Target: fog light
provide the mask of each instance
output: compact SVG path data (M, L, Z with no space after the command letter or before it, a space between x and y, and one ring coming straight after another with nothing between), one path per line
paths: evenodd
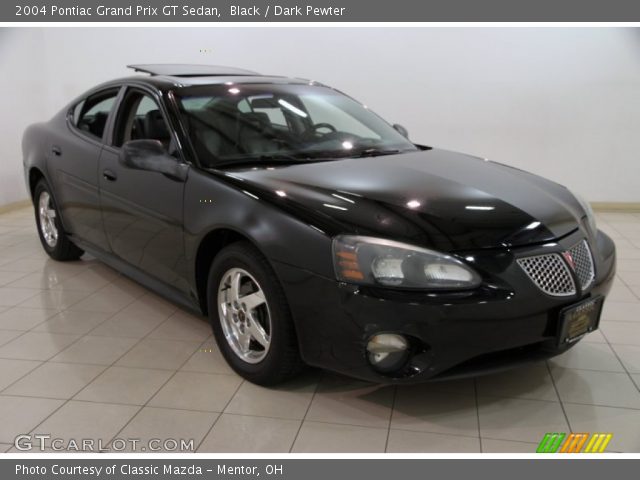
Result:
M368 358L371 364L379 371L388 372L397 370L403 366L408 356L408 352L409 344L405 337L395 334L380 334L371 337L367 345Z

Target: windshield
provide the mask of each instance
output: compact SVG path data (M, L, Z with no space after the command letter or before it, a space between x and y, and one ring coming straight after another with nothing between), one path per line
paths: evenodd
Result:
M176 92L183 119L191 141L201 163L206 167L239 164L251 159L256 162L273 160L310 161L413 151L418 148L378 116L354 100L327 87L310 85L240 84L187 87Z

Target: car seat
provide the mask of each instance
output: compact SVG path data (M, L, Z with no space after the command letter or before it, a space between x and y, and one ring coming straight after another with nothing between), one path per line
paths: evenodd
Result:
M151 110L146 113L144 120L144 138L148 139L159 140L165 148L168 148L170 143L171 137L165 121L160 111L161 110Z

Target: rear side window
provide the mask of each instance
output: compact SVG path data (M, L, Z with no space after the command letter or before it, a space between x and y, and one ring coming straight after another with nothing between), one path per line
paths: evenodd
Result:
M73 122L76 127L90 136L98 139L102 139L107 121L116 99L119 89L115 88L97 93L83 100L74 107L73 114Z
M78 124L78 122L84 106L85 100L83 100L80 102L74 107L73 112L73 123L76 127Z

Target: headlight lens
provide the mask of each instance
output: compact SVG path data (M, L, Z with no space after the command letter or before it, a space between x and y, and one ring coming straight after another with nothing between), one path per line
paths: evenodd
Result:
M333 252L336 275L338 280L350 283L412 289L437 289L442 290L476 288L481 282L480 276L460 260L442 253L398 242L371 237L342 235L335 238L333 242Z
M594 213L590 203L585 200L582 196L574 192L572 192L574 196L578 201L582 207L586 214L587 218L587 224L591 231L591 233L595 235L597 231L597 227Z

